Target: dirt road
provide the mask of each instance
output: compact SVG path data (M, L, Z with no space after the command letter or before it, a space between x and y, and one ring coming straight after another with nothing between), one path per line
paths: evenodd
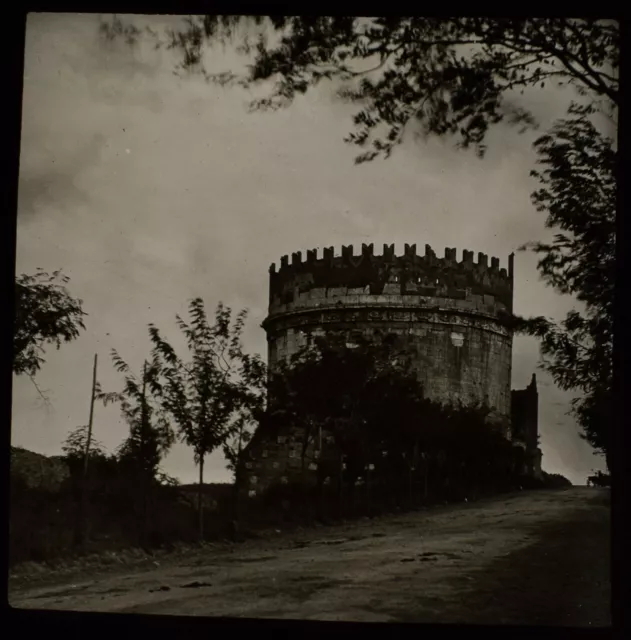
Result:
M62 610L324 620L541 624L583 626L610 626L609 549L609 510L607 490L577 487L568 490L525 493L492 500L358 522L353 524L281 536L276 540L258 541L215 552L206 552L164 561L159 567L109 575L91 575L81 582L9 590L12 607Z

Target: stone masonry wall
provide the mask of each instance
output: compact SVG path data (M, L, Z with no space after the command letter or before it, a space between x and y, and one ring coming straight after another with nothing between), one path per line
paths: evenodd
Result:
M526 389L511 391L511 420L512 438L515 443L522 446L532 461L532 467L528 470L536 477L540 477L542 473L541 466L542 453L538 446L538 394L535 374L533 374L531 381Z
M300 479L314 482L318 466L325 460L331 461L336 460L338 455L333 446L333 438L324 432L321 438L315 437L310 443L306 450L305 461L305 469L307 473L303 477L302 460L303 434L297 429L287 429L272 436L254 439L248 448L244 465L247 478L245 490L249 496L253 496L263 491L275 483L286 484L292 481Z
M268 336L270 366L280 358L287 357L302 346L310 343L315 335L322 334L328 330L345 334L348 345L360 336L376 342L387 337L393 338L395 350L403 351L410 357L426 396L437 401L454 403L460 400L466 403L486 401L498 414L507 418L510 414L510 388L512 337L509 332L473 316L465 317L439 310L426 314L417 313L407 321L368 321L356 320L352 323L338 323L334 326L328 326L324 323L317 325L305 325L301 328L278 329Z
M426 396L441 402L486 403L494 410L494 417L507 425L506 436L510 437L512 332L506 325L506 316L512 312L513 286L513 255L508 258L508 270L499 267L499 260L480 253L475 263L471 251L464 250L462 261L457 261L455 249L445 249L445 258L438 258L430 247L426 245L424 257L416 254L416 245L405 245L404 256L395 256L394 245L384 245L383 256L374 256L373 245L362 245L361 255L355 257L352 246L342 247L342 256L335 256L332 248L324 250L322 258L318 259L317 251L308 251L304 262L299 252L282 258L280 270L271 265L269 314L263 324L268 338L268 365L273 370L275 364L311 342L315 336L333 332L345 335L349 345L360 335L376 342L389 338L410 357ZM284 478L300 464L300 455L292 453L291 434L286 434L283 442L261 442L255 438L250 447L249 473L256 478L251 484L261 488L271 477Z

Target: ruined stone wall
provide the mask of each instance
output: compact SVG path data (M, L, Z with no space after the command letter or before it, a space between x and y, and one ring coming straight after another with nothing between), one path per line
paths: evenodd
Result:
M244 465L246 484L243 489L251 498L276 483L283 484L298 480L314 483L319 466L328 461L330 467L338 461L338 452L334 449L332 436L322 432L320 439L316 436L310 440L305 452L304 473L302 455L304 435L299 429L287 429L280 433L263 437L255 437L246 450ZM331 481L331 477L326 477L323 482L327 484Z
M531 462L530 467L527 471L536 477L540 477L542 473L541 466L542 453L538 446L538 394L535 374L533 374L531 381L527 388L522 390L512 390L511 395L511 428L513 441L523 446Z
M536 383L536 377L534 373L531 382L525 390L512 390L511 418L513 438L517 440L523 441L527 448L531 450L537 448L538 434L538 393Z

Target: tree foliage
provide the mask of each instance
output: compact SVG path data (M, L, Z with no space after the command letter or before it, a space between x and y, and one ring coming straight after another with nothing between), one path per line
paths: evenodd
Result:
M551 242L537 242L524 246L540 255L538 267L544 281L560 293L574 296L584 306L582 311L572 310L559 325L543 317L517 321L515 328L540 338L544 367L562 389L579 391L583 394L573 401L573 413L583 430L583 437L600 453L608 454L610 429L613 419L613 325L616 239L616 154L614 141L600 134L589 118L591 110L572 105L572 117L558 122L549 133L539 138L535 144L539 157L539 169L533 171L541 186L533 195L533 201L538 210L547 213L546 227L560 229Z
M122 415L129 427L129 435L117 449L117 457L132 467L139 476L152 483L158 476L160 463L175 441L175 433L166 413L155 399L155 394L159 393L159 377L161 373L160 363L155 357L149 362L145 362L140 376L133 373L129 366L114 348L110 354L116 370L124 375L124 384L121 392L104 392L97 382L96 398L102 401L104 405L115 403L119 404Z
M263 360L257 355L251 355L243 353L239 345L238 357L240 361L239 376L237 388L237 396L239 400L239 406L231 429L223 443L222 449L229 468L235 475L235 484L238 480L236 476L240 461L245 448L251 439L256 426L260 421L266 410L268 386L268 372Z
M44 362L43 354L45 345L54 345L59 349L62 343L75 340L85 328L83 318L87 315L82 308L82 301L71 296L65 286L70 279L57 270L50 275L39 268L34 275L23 274L16 279L15 294L14 344L13 361L13 372L18 375L24 374L35 376Z
M85 490L88 496L94 496L95 491L106 492L115 487L111 487L118 462L115 456L108 454L102 443L91 437L88 458L89 462L86 476L85 458L88 434L88 425L83 425L71 430L62 445L63 456L61 458L65 463L69 471L69 483L78 506ZM75 524L80 526L81 522Z
M105 404L118 403L122 414L129 427L129 433L116 451L118 481L123 481L127 485L128 505L135 517L140 542L146 545L151 528L150 519L155 516L154 503L158 486L164 481L164 475L160 469L160 464L175 441L175 433L162 406L154 397L159 391L160 362L154 357L149 361L145 361L140 375L136 375L114 348L111 355L114 366L118 372L124 375L123 389L118 392L105 392L97 382L96 397Z
M611 479L609 474L605 474L600 471L598 471L591 475L587 477L587 486L607 487L611 487Z
M82 425L69 432L68 436L62 445L62 451L67 460L70 459L77 460L83 463L86 451L88 434L88 425ZM95 458L106 455L105 448L102 443L91 437L90 444L89 456Z
M369 416L386 415L391 422L405 407L403 396L412 404L420 398L421 390L415 377L409 370L408 361L385 344L376 346L359 337L352 346L347 346L345 337L331 335L316 338L313 344L302 349L289 358L278 363L270 377L270 419L275 428L292 425L303 432L303 460L308 448L322 429L332 434L341 448L367 442L365 438L368 432L366 425ZM399 405L388 401L393 388L398 394Z
M331 436L344 464L342 473L346 483L366 482L369 474L384 486L406 485L431 464L440 482L450 479L464 490L464 477L473 486L496 480L499 473L509 477L515 470L515 452L502 431L487 422L489 408L482 406L449 406L427 399L405 353L386 341L375 344L360 338L346 345L346 337L332 335L320 338L276 366L270 380L269 421L264 428L270 437L289 427L302 434L303 471L306 461L316 463L322 475L338 475L338 469L322 443Z
M264 365L258 356L251 356L243 352L241 339L247 312L242 310L233 321L231 309L219 303L216 308L214 322L209 321L202 298L196 298L189 303L189 322L185 322L180 316L176 316L177 325L185 337L190 356L188 362L179 356L155 325L150 325L149 331L153 346L153 356L160 365L160 382L156 392L163 408L173 419L184 442L193 449L195 462L199 465L200 476L199 483L200 533L202 536L202 503L203 467L205 457L220 447L224 447L230 462L234 452L230 445L229 439L243 437L245 426L263 400Z
M345 140L362 149L355 162L370 161L377 157L388 157L410 127L425 135L452 136L460 148L472 147L483 156L488 128L503 121L519 125L524 130L537 124L529 111L516 105L514 95L530 88L571 85L584 95L588 94L607 103L618 103L619 25L614 20L555 18L459 18L316 16L205 16L188 17L180 29L172 29L163 34L151 33L159 45L176 50L181 56L180 69L202 72L207 79L223 85L232 83L244 86L271 84L269 94L252 102L253 109L276 109L285 107L326 79L341 82L340 97L361 106L353 118L354 130ZM244 76L233 72L207 73L203 57L209 45L231 40L251 61ZM131 45L143 32L126 26L116 18L110 23L102 23L101 32L107 38L124 36Z
M203 300L196 298L189 304L189 324L176 315L176 322L186 339L191 358L188 362L180 357L162 335L156 326L150 324L150 336L154 346L154 357L161 363L161 381L158 395L162 400L162 405L175 421L184 442L192 448L197 462L223 444L226 438L232 431L238 410L246 400L251 397L248 384L255 376L255 369L261 366L260 360L249 356L242 351L241 338L246 315L245 311L240 312L232 324L232 311L220 303L216 308L215 322L211 325L207 317Z

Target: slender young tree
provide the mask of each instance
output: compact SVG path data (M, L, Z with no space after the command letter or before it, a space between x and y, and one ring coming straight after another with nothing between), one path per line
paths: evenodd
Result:
M90 436L90 445L88 449L88 425L82 425L71 431L62 445L62 451L70 473L70 479L76 505L74 528L74 548L82 548L87 541L88 531L87 527L88 517L86 506L87 499L94 477L93 466L106 456L105 448L102 443ZM92 464L86 465L86 459Z
M198 297L189 303L189 323L185 322L180 316L176 316L176 323L186 338L190 359L186 361L178 355L156 326L150 325L149 330L154 356L160 363L161 371L159 396L163 407L173 419L184 442L193 449L195 462L199 468L198 499L198 531L200 539L204 536L203 482L204 464L206 457L224 444L239 428L240 421L243 417L242 410L249 400L246 390L252 370L256 369L252 359L243 352L241 338L247 311L241 311L232 323L232 310L221 303L217 306L213 324L208 320L203 300Z
M121 392L105 392L97 385L97 398L106 405L114 402L119 404L123 416L129 426L129 435L118 448L117 455L122 466L126 468L131 481L130 488L137 500L139 532L143 545L147 542L151 512L151 504L154 486L158 481L160 462L169 451L175 439L174 431L160 403L154 398L160 393L159 378L161 372L159 360L155 357L144 363L140 376L135 375L116 350L112 350L111 355L116 370L124 375L124 386Z

